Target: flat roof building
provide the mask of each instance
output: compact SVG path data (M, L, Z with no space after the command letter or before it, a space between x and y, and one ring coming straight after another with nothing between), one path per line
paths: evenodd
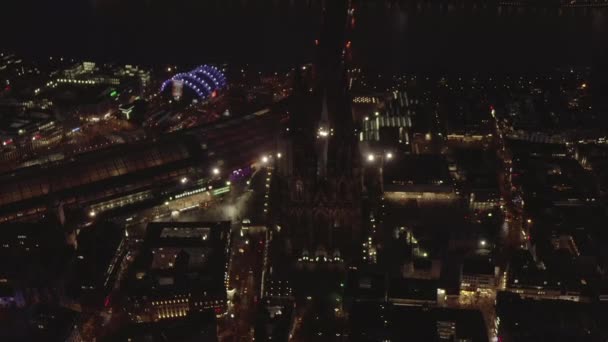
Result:
M125 280L125 291L129 299L128 312L132 322L149 322L188 316L192 313L212 309L218 314L223 313L226 307L227 295L229 251L230 247L230 222L164 222L149 224L142 249L132 265Z
M109 305L108 297L113 289L123 260L127 252L126 232L124 227L104 222L81 229L77 237L76 256L72 264L72 271L68 287L72 296L84 306L98 308Z
M473 257L471 258L466 258L463 262L461 272L461 290L467 290L471 291L495 289L497 285L498 273L498 269L492 259L487 257Z
M526 299L517 294L505 292L498 292L496 310L499 324L498 329L498 339L506 342L515 341L589 341L604 340L608 335L608 315L606 315L606 303L577 303L569 301Z
M154 342L177 341L198 341L213 342L218 341L217 324L217 320L213 310L208 310L194 314L184 318L165 320L160 322L138 323L134 323L127 326L112 334L101 339L101 341L108 342Z
M435 155L399 155L383 165L383 187L384 197L388 200L394 202L406 202L410 200L421 202L435 201L444 202L451 202L457 198L452 180L449 173L447 162L443 156Z
M443 308L426 308L411 306L399 306L386 303L356 303L351 311L349 322L350 326L350 340L357 341L459 341L488 342L487 330L481 312L476 310L449 309Z

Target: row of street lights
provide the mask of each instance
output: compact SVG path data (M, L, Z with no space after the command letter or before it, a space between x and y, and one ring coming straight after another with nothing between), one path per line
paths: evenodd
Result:
M273 155L263 155L261 158L261 163L265 165L273 158ZM221 172L220 168L218 167L212 167L211 172L212 176L216 177L220 176ZM179 182L183 185L187 184L190 180L186 177L182 177ZM89 211L89 217L93 218L97 216L97 212L94 211L94 210L90 210L92 211ZM276 159L280 159L282 158L282 154L280 152L276 154ZM228 180L226 183L227 187L231 185L231 182ZM169 203L164 203L167 204Z

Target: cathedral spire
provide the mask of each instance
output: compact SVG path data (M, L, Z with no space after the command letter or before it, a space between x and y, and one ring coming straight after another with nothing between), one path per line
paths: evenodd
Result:
M322 111L317 134L318 144L318 153L319 157L317 167L317 176L320 178L327 178L327 167L328 155L329 139L331 130L330 126L327 99L327 94L328 93L324 92L322 106Z
M327 91L324 91L322 106L321 123L321 125L326 124L328 125L329 123L329 118L327 100Z
M284 221L289 223L289 239L293 244L295 256L306 262L310 261L308 252L315 252L315 257L328 256L329 251L340 260L354 256L352 242L359 240L361 221L361 183L358 165L358 143L355 139L344 55L347 37L346 24L349 13L349 0L325 1L322 27L317 49L318 59L313 65L310 85L304 89L300 86L300 74L295 75L294 91L291 98L290 120L293 128L289 130L289 144L292 157L284 159L291 160L293 173L288 176L285 183L290 200L285 201ZM302 68L297 68L296 73L301 72Z

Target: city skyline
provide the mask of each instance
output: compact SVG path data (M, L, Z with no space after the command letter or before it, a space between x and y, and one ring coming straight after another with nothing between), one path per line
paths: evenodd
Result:
M68 1L59 4L36 0L6 4L9 9L0 14L10 32L5 35L4 46L26 56L43 59L49 56L131 64L182 64L219 63L248 64L261 68L268 68L268 62L290 68L299 63L310 62L314 57L314 40L319 33L321 0L269 1L197 1L187 0L168 3L139 1L122 2L108 1ZM580 0L580 8L558 8L554 6L519 6L499 1L476 1L454 4L447 1L432 2L406 0L398 1L377 0L369 2L355 1L354 5L359 11L356 23L362 30L354 30L358 63L377 70L434 73L440 72L487 73L551 70L556 67L591 66L606 75L607 50L604 43L608 33L608 22L602 8L586 8ZM30 8L39 8L38 13L30 13Z
M437 1L296 0L289 2L216 1L171 3L100 1L46 4L38 15L25 10L36 0L4 7L19 14L7 22L18 28L0 49L0 315L0 341L295 341L596 341L608 339L608 264L606 222L608 215L608 87L606 80L606 1Z

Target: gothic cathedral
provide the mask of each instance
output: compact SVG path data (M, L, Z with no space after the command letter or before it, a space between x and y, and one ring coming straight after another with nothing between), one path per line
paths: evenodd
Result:
M351 259L360 239L361 225L361 203L362 187L360 157L352 112L345 56L349 10L348 5L339 1L331 1L325 11L323 29L318 43L318 61L313 65L312 87L304 82L301 76L302 68L296 68L294 78L294 90L290 105L290 121L282 144L286 154L280 172L282 192L280 220L289 253L300 262L315 262L342 263Z

